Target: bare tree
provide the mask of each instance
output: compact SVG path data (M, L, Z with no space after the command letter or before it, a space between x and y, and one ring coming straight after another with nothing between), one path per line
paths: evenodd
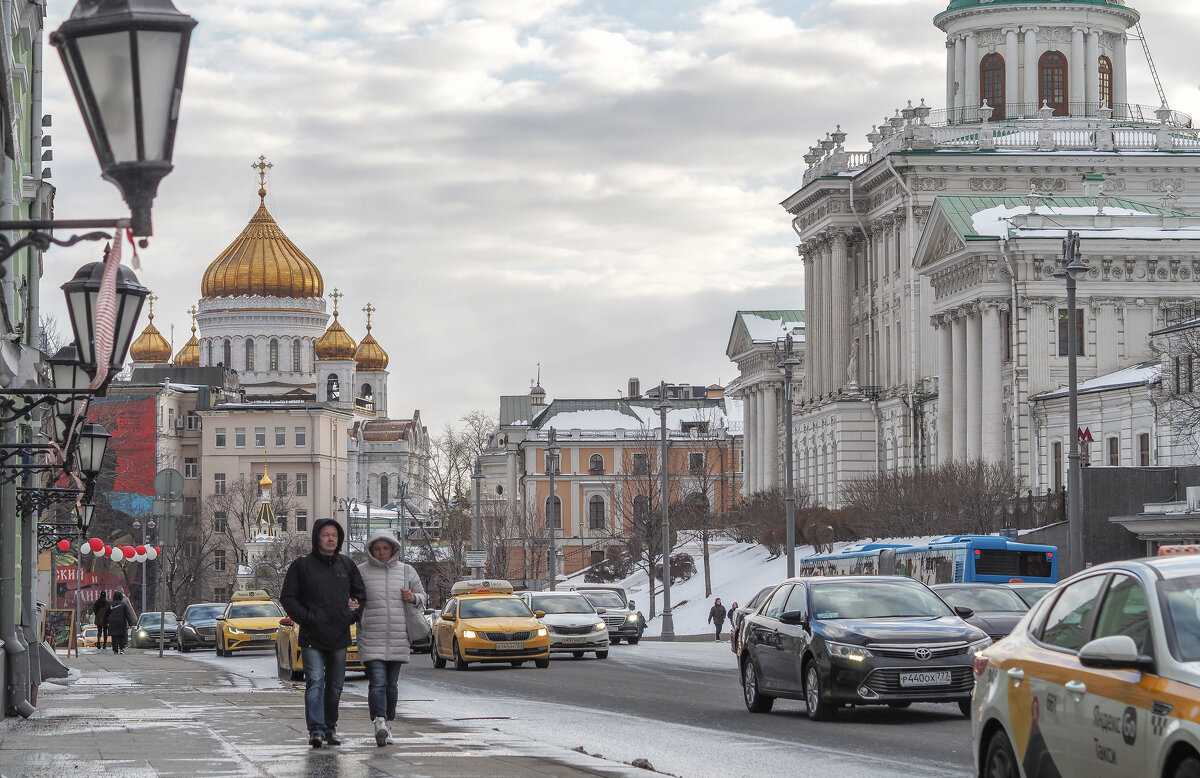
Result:
M679 476L675 505L671 506L672 524L678 523L680 528L692 534L700 542L705 584L705 597L711 596L712 588L709 545L714 536L726 533L729 507L726 503L727 488L723 488L728 442L710 425L689 443L686 472Z
M1193 447L1200 447L1200 325L1178 329L1165 336L1165 342L1156 345L1161 356L1165 353L1160 389L1157 395L1173 432Z

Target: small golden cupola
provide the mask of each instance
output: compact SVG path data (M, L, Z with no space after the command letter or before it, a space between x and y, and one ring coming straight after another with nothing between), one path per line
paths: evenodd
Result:
M387 368L389 357L385 351L371 333L371 317L376 308L369 303L362 309L367 315L366 334L359 344L354 356L360 371L382 371Z
M191 336L174 358L173 365L181 367L198 367L200 354L199 347L199 343L196 334L197 329L195 316L197 312L196 306L192 306L188 311L192 319L191 330Z
M150 294L149 299L148 325L134 341L130 347L129 354L134 363L153 363L164 364L170 361L171 355L171 345L162 335L153 324L153 306L156 296Z
M265 171L272 166L262 155L252 167L258 170L260 206L240 235L207 267L202 279L202 298L207 299L248 296L287 298L320 298L324 290L322 277L317 267L281 230L265 206Z
M338 301L343 295L335 288L331 294L334 302L333 320L324 334L315 342L314 347L317 358L321 360L351 360L355 358L356 348L355 342L338 322Z

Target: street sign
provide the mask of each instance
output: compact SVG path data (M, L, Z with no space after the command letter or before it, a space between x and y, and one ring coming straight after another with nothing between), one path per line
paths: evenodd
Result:
M157 472L154 481L154 485L156 496L161 497L172 497L181 495L184 487L184 480L182 475L178 470L171 468L167 468Z
M165 518L169 516L178 516L182 514L183 500L168 500L160 498L152 500L152 515L157 518Z
M1080 442L1094 442L1094 439L1090 431L1090 427L1084 427L1080 428L1077 428L1077 437Z
M464 560L467 567L476 568L486 567L487 563L487 551L482 551L469 550L464 552Z

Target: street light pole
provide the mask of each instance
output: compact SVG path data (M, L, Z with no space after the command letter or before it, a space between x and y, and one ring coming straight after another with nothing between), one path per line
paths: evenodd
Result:
M660 427L661 447L660 460L663 569L663 602L661 639L665 641L673 641L675 637L670 595L671 583L670 552L670 531L668 507L669 499L668 476L668 445L666 415L672 405L667 399L665 381L661 381L659 391L659 403L654 407L660 415Z
M546 508L549 542L548 567L549 591L556 591L557 563L556 552L555 519L561 517L561 511L558 507L557 499L555 493L555 471L557 467L559 448L557 441L555 428L551 427L548 433L548 441L545 451L546 469L549 476L549 500Z
M145 613L147 608L147 561L144 557L141 563L141 576L140 580L141 596L141 608L140 613ZM156 524L151 517L144 524L139 518L135 518L132 529L142 529L142 546L145 547L148 542L148 530L152 530L156 528Z
M1071 565L1074 572L1083 569L1082 486L1078 432L1077 376L1078 338L1077 330L1078 322L1076 307L1076 280L1088 271L1090 267L1079 257L1080 239L1078 232L1069 230L1063 244L1064 255L1062 265L1053 273L1056 278L1065 279L1067 296L1068 319L1067 323L1068 361L1069 446L1067 507L1068 519L1068 543Z
M483 550L483 538L481 512L481 492L483 479L483 475L481 467L481 458L477 456L475 463L475 470L473 476L475 484L474 516L475 520L475 550ZM482 578L484 573L484 568L480 567L475 568L475 578Z
M793 353L794 337L790 331L785 337L784 344L785 355L777 365L784 372L785 390L784 414L785 418L785 507L787 564L787 577L795 577L795 511L793 461L793 369L802 363Z

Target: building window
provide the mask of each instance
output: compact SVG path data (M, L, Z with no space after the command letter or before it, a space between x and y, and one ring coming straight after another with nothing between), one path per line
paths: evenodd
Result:
M589 472L595 474L604 473L605 469L604 460L603 456L599 454L592 454L589 459Z
M364 383L361 389L360 396L365 399L371 399L373 395L372 385L368 383Z
M197 430L201 429L201 424L200 417L194 412L189 411L186 416L186 428L189 430Z
M304 473L296 473L295 496L308 496L308 475Z
M246 432L245 428L240 428L235 428L235 447L241 448L246 446Z
M1069 309L1058 309L1058 356L1067 358L1069 349L1068 337L1069 319ZM1077 356L1081 357L1085 356L1084 319L1083 309L1079 308L1076 312L1076 340Z
M214 443L216 448L222 448L226 447L227 436L226 435L226 428L215 428L215 439Z
M288 475L285 473L277 473L273 487L277 494L285 497L288 493Z
M632 473L638 475L644 475L649 473L648 460L648 455L645 453L633 453L631 461Z
M650 516L650 509L649 498L645 495L636 495L633 499L633 518L635 522L645 522L649 520Z
M298 447L306 445L306 427L296 427L294 430L294 435L295 445Z
M1054 110L1054 115L1069 115L1068 104L1067 60L1061 53L1054 51L1048 51L1042 55L1039 61L1039 93L1040 97L1039 106L1043 102Z
M1143 433L1138 436L1139 462L1139 466L1146 467L1150 466L1150 435L1147 433Z
M1054 441L1052 444L1052 471L1053 487L1055 491L1061 491L1063 483L1063 449L1061 441Z
M226 495L226 478L225 473L214 473L214 495Z
M271 339L269 346L269 369L273 372L279 371L279 343L278 339Z
M226 550L218 549L214 551L214 570L219 572L226 570Z
M1109 437L1107 440L1107 464L1110 466L1119 466L1119 454L1120 444L1119 437Z
M286 427L275 427L274 433L275 435L275 445L277 448L286 446Z
M255 362L254 343L252 339L248 339L244 342L245 350L245 369L247 372L254 371L255 367Z
M288 517L289 515L288 511L281 511L277 516L277 524L280 531L286 532L288 527Z
M210 339L206 343L206 348L207 366L214 366L213 355L213 343Z
M605 560L605 553L603 550L595 549L589 552L589 558L588 563L590 567L601 563Z
M301 363L302 356L301 358L302 351L301 340L297 339L292 341L292 361L291 368L293 372L300 372L302 368Z
M689 473L696 474L705 472L705 457L704 453L694 452L688 454L688 467Z
M335 401L340 399L340 391L338 377L332 373L327 380L327 396L328 400Z
M189 518L194 517L198 514L199 497L190 496L189 497L184 497L184 515Z
M389 500L389 480L387 475L381 475L379 481L380 494L379 505L383 506L387 504Z
M1106 56L1100 56L1098 62L1099 86L1099 97L1102 106L1112 108L1114 99L1113 67L1110 59Z
M603 530L606 526L606 522L605 501L601 496L597 495L590 498L588 507L589 525L589 529L594 530Z
M223 344L223 366L227 369L232 369L232 353L231 340L226 339Z
M996 53L990 53L982 59L980 66L981 99L994 109L992 119L1001 119L1005 118L1006 97L1005 92L1005 63L1003 57Z
M198 477L198 458L192 457L184 457L184 477L190 479L194 479Z
M307 524L308 514L307 510L296 510L296 526L295 528L297 532L306 532L308 529Z
M185 558L195 558L199 553L199 543L194 540L184 541L182 550Z
M561 530L562 526L561 499L556 495L551 498L549 496L546 501L546 513L554 528Z
M226 534L229 530L227 518L227 514L223 511L218 511L213 513L213 529L215 533Z
M266 427L256 427L254 432L255 436L255 447L266 447Z

